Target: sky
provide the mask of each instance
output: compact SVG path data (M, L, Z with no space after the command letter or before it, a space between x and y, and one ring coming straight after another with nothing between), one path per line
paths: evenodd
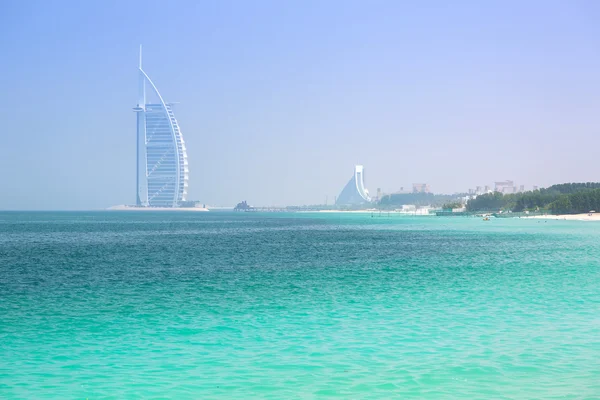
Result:
M353 174L353 165L364 164L366 184L370 191L393 192L417 182L428 183L435 193L454 193L508 179L527 188L574 181L600 181L600 3L595 1L441 1L419 2L385 1L109 1L0 1L0 175L2 182L0 209L98 209L135 202L135 152L138 45L144 47L144 68L167 102L178 102L174 110L187 145L190 173L189 198L214 206L231 206L244 199L254 205L297 205L331 203Z

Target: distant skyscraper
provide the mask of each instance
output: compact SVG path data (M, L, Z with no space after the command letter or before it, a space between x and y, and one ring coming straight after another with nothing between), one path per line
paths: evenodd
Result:
M516 192L516 188L513 181L508 180L506 181L495 182L495 190L496 192L505 193L514 193Z
M430 191L429 185L424 183L414 183L412 184L413 188L413 193L429 193Z
M142 68L142 55L140 46L139 75L139 87L137 107L133 109L137 112L137 188L136 205L144 207L176 207L182 202L186 200L188 184L188 164L185 144L179 126L171 108L172 104L165 102L154 84ZM158 101L150 103L146 103L146 88L148 84Z
M356 165L353 176L344 188L338 197L335 205L359 205L371 202L368 190L365 188L364 179L364 167L361 165Z

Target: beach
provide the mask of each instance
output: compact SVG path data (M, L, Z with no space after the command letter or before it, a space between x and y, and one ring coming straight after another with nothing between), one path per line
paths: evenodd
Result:
M558 220L577 221L600 221L600 214L594 213L584 213L580 214L575 214L553 215L542 215L521 217L521 218L532 219Z

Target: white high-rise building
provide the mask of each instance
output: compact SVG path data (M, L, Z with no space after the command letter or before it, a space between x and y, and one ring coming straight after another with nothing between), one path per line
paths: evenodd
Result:
M137 114L137 188L136 205L143 207L176 207L182 202L186 200L188 184L188 164L185 144L177 121L173 113L171 103L166 103L152 81L142 68L142 55L140 46L139 75L139 87L137 107L133 108ZM147 85L158 100L147 104L146 95L146 89Z
M364 183L364 167L361 165L356 165L354 169L354 174L337 198L336 205L356 205L365 204L371 202L371 199Z

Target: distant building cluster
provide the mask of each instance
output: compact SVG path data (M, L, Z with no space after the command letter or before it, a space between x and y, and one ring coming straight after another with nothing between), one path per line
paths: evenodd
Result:
M372 200L376 202L379 201L384 197L393 194L429 193L432 193L429 184L425 183L412 183L412 191L408 190L401 186L397 191L389 193L384 193L381 188L377 188L377 195Z
M499 192L504 194L517 193L525 192L525 185L521 185L517 186L513 181L508 180L506 181L495 182L495 187L494 191ZM533 190L537 190L537 186L533 186Z
M377 188L375 197L371 197L365 183L364 174L364 167L361 165L355 165L352 176L341 192L336 198L335 203L338 206L354 206L365 205L374 202L379 202L382 198L388 194L382 192L382 188ZM403 193L431 193L431 189L427 183L412 183L412 192L404 190L402 186L399 191L392 194Z
M364 176L364 167L361 165L356 165L352 176L335 201L336 206L354 206L367 205L371 203L377 203L382 200L385 196L400 194L427 194L432 193L429 184L425 183L412 183L412 192L402 187L398 191L391 193L384 193L381 188L376 188L376 195L371 197L366 187ZM468 201L484 194L493 193L511 194L525 192L525 185L517 185L511 180L495 181L493 187L486 185L477 186L473 189L468 189L468 193L460 195L462 197L456 197L464 204ZM533 190L538 190L538 186L533 186ZM403 208L402 211L409 211Z
M514 184L514 182L510 180L505 180L507 181L503 181L495 182L495 186L494 191L497 192L505 194L511 193L515 193L517 192L517 188Z
M468 189L468 194L471 196L476 196L484 194L496 192L504 194L509 194L525 192L526 190L525 185L521 185L517 186L514 181L510 180L506 180L504 181L498 181L494 183L494 187L493 191L489 186L476 186L475 189ZM538 190L538 186L533 186L531 190Z
M413 193L430 193L430 189L428 184L424 183L413 183L412 185L413 189Z

